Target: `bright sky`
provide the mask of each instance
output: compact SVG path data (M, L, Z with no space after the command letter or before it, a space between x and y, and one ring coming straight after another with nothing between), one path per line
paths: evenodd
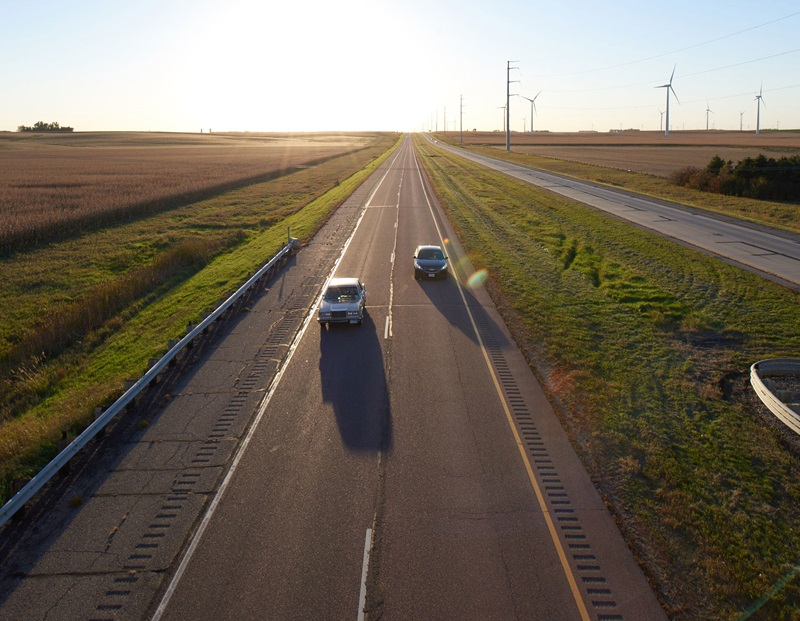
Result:
M709 128L755 130L758 92L762 89L761 128L800 128L800 6L796 0L704 2L681 0L658 4L639 0L550 0L81 0L0 0L0 85L0 131L52 120L79 130L209 131L428 130L456 129L461 106L464 129L502 130L507 61L513 61L511 92L536 99L535 130L564 131L626 129L659 130L666 103L666 84L675 69L670 112L673 131ZM511 129L530 130L531 104L520 97L511 97Z

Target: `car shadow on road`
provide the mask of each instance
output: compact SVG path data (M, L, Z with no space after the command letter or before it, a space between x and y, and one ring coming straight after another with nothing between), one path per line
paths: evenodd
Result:
M321 353L319 366L323 401L332 404L342 441L349 450L360 452L373 452L390 450L392 442L392 426L390 404L382 350L375 324L367 312L361 326L342 324L332 324L328 327L321 327L320 342Z
M471 314L480 335L481 340L485 346L503 348L510 346L504 332L487 312L485 307L476 297L470 287L462 283L461 287L470 315L466 312L465 307L458 289L458 284L452 274L445 279L427 280L419 280L417 283L440 313L447 318L451 326L459 330L472 341L478 343L478 337L469 318Z

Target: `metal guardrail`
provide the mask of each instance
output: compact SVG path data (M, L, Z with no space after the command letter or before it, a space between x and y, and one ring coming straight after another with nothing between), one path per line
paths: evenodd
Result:
M234 293L202 321L191 330L176 344L134 384L77 437L67 446L0 509L0 528L21 508L57 473L82 449L155 378L171 361L199 335L225 312L260 279L281 260L289 255L296 247L298 239L289 237L288 243Z
M767 385L764 378L771 375L792 375L797 376L800 383L800 359L772 359L757 362L751 365L750 380L754 390L761 400L773 414L796 433L800 434L800 414L791 409L788 405L778 398Z

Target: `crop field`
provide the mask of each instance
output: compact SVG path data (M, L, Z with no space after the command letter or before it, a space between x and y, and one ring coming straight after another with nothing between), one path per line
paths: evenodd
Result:
M398 143L397 134L215 135L105 133L92 134L0 136L0 193L7 208L29 224L13 249L0 253L0 428L0 502L5 502L12 479L29 477L53 456L62 433L75 436L91 421L95 406L107 406L121 393L125 380L144 373L148 359L163 356L169 339L181 338L185 328L231 293L285 242L288 230L302 241L310 237L327 217ZM9 188L18 200L7 201Z
M754 157L762 153L768 157L794 156L800 154L800 132L766 132L762 133L721 131L672 131L668 138L661 132L628 131L617 133L549 133L545 132L530 134L511 133L511 148L516 152L667 177L677 169L687 166L705 167L715 155L735 163L747 157ZM505 149L505 134L498 132L464 132L464 144L472 146L494 146ZM449 133L447 141L457 144L460 135Z
M106 133L23 134L0 133L0 253L64 237L79 231L165 210L192 199L285 174L289 171L364 148L375 136L368 134L310 134L306 135Z

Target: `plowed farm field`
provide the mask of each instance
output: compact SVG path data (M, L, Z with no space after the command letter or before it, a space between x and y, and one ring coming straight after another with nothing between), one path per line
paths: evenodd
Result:
M745 158L763 154L768 157L797 156L800 152L800 132L766 132L759 134L750 132L708 131L674 131L667 137L661 132L624 131L617 133L559 133L511 134L512 151L551 158L668 177L676 170L688 166L704 168L715 155L735 163ZM505 135L501 133L465 132L464 145L494 146L505 149ZM454 141L450 133L450 141L458 144L458 134Z

